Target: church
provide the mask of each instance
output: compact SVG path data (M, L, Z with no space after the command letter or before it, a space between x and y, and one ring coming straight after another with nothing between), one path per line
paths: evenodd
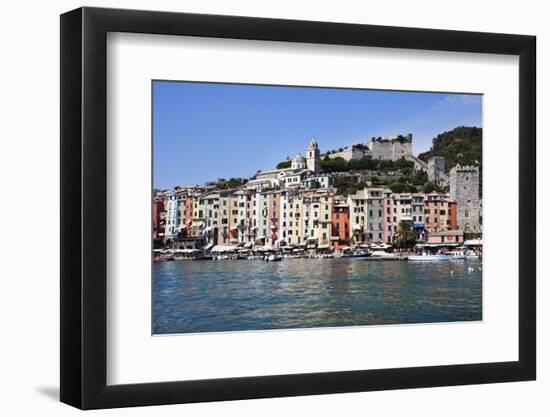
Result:
M260 171L247 183L252 186L258 185L262 188L269 186L277 186L287 188L292 188L296 187L305 188L327 188L331 186L332 182L329 175L320 175L320 152L318 144L314 137L312 138L306 150L305 157L298 153L291 161L290 167L265 171Z

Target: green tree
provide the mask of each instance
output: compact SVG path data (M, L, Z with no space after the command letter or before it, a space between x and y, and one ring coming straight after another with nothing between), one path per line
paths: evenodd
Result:
M279 169L283 169L290 168L291 166L291 160L286 160L277 164L276 168Z
M399 248L403 248L410 247L414 245L416 241L416 237L413 229L413 225L412 221L402 220L399 224L398 229L395 235L395 243Z
M433 156L441 156L445 157L445 171L448 172L453 167L458 164L479 166L480 178L480 196L482 191L482 128L476 127L460 126L448 131L444 132L438 135L432 141L432 146L429 151L419 154L418 157L422 160L426 162Z
M431 193L435 192L438 193L442 193L446 192L445 188L441 187L436 184L432 182L428 182L424 185L423 190L423 192L426 193Z

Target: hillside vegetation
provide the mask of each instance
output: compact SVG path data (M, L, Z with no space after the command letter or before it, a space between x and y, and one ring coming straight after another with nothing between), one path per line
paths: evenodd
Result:
M461 126L442 133L432 140L432 146L430 150L417 156L426 163L431 156L441 156L445 157L445 169L447 173L448 171L457 164L464 165L471 165L480 166L480 173L482 164L482 128Z

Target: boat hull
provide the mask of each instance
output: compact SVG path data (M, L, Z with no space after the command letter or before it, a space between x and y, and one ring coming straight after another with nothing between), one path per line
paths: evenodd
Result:
M414 255L412 256L408 256L408 260L410 261L417 262L431 262L448 261L452 259L452 257L451 256L443 255L432 255L418 256Z

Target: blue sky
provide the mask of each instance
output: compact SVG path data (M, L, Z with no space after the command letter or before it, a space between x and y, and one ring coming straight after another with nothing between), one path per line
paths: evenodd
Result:
M219 178L250 177L259 169L272 169L279 162L299 152L303 154L312 136L316 138L322 152L360 142L366 142L370 137L413 133L413 152L417 154L430 148L432 139L439 133L461 125L482 127L482 97L477 95L318 88L154 81L153 86L153 129L154 169L153 176L155 188L171 188L177 185L201 184Z

